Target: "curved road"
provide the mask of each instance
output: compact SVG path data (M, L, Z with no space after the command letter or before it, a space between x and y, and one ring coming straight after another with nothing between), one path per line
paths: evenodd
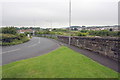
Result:
M17 45L12 46L2 47L2 54L1 53L0 56L2 55L2 61L2 65L7 64L11 62L20 60L33 57L41 55L45 53L47 53L59 47L59 45L55 42L49 39L45 38L37 37L33 37L31 40L25 43Z

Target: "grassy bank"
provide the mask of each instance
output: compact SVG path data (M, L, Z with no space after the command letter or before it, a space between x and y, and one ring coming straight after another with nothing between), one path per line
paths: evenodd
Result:
M1 40L0 45L4 46L13 45L20 44L26 42L30 40L31 39L27 37L22 35L18 35L6 34L0 34L0 36Z
M30 40L29 38L25 37L21 39L22 40L15 39L11 42L4 42L0 43L0 45L5 46L15 45L19 44L24 43Z
M66 47L63 46L58 49L47 54L40 56L28 59L15 62L2 66L3 78L114 78L118 77L118 73L94 61L89 58L70 49Z

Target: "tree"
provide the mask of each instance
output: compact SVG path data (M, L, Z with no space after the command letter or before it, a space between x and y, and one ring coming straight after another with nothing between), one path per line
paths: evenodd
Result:
M86 33L89 31L87 30L82 30L79 32Z
M16 28L14 27L5 27L3 28L2 29L2 33L7 34L14 34L14 36L17 32Z

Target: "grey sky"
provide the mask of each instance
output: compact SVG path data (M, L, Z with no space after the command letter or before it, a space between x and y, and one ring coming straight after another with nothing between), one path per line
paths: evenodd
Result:
M68 4L69 0L3 0L2 3L2 5L0 9L1 13L0 14L2 17L2 26L32 26L49 27L67 27L68 25L68 17L69 11ZM72 25L80 25L78 26L87 25L113 25L117 24L118 18L118 0L72 0Z

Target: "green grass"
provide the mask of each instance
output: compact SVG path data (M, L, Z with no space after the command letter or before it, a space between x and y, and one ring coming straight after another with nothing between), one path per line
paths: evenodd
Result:
M28 59L15 62L2 66L3 74L3 78L116 78L118 77L118 73L94 61L89 58L70 49L64 46L63 46L58 49L47 54L40 56Z
M7 46L20 44L26 42L30 40L31 39L26 36L24 35L26 34L14 34L16 35L10 34L0 34L0 46Z
M19 44L24 43L30 40L30 38L26 37L22 38L21 40L15 39L11 42L2 42L1 40L0 45L1 46L6 46L15 45Z

